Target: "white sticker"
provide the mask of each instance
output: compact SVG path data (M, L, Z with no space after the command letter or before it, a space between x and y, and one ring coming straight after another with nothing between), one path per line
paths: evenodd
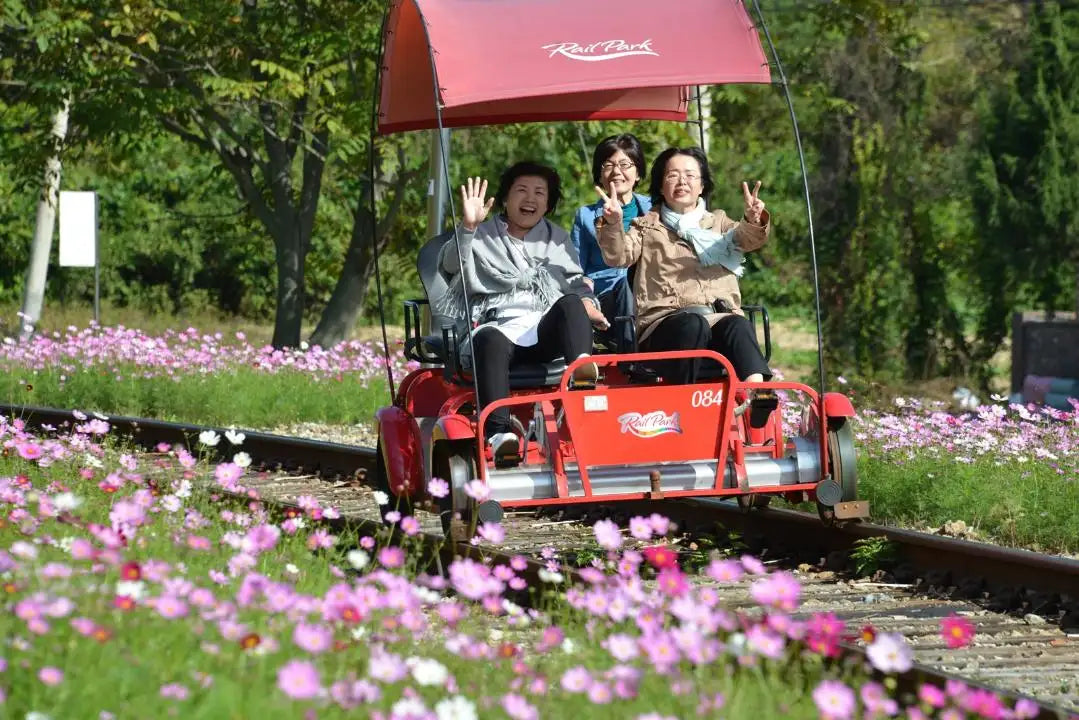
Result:
M608 410L608 399L606 395L592 395L584 397L584 412L600 412Z

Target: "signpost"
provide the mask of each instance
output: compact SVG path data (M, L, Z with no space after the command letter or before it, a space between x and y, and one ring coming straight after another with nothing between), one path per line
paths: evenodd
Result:
M61 267L94 267L94 322L99 324L100 274L99 251L97 225L97 202L96 193L91 191L61 191L59 206L59 234L60 238L59 263Z

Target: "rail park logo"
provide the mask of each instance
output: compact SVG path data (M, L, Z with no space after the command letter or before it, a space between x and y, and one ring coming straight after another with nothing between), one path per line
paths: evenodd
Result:
M669 416L663 411L657 410L644 414L636 412L623 413L618 419L623 434L629 433L642 438L651 438L668 433L682 434L678 411Z
M644 55L659 56L658 52L654 51L651 46L652 41L650 38L639 43L632 44L622 40L607 40L584 45L572 42L555 43L542 46L544 50L548 51L551 58L557 55L561 55L574 60L589 62L596 62L617 59L631 56Z

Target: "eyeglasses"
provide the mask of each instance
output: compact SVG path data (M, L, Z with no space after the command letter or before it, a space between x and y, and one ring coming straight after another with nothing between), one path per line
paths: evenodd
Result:
M700 175L693 173L681 173L677 171L672 171L664 174L664 181L670 183L676 183L681 179L685 179L688 185L700 180Z
M602 171L606 173L613 171L616 167L624 172L636 167L635 163L628 160L624 160L617 163L610 161L605 162L601 166Z

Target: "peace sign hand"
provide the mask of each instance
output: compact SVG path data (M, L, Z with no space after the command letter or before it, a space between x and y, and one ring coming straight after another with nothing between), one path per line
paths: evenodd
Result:
M761 186L761 182L757 181L751 195L747 183L743 181L742 186L745 206L744 215L747 220L753 224L760 225L765 206L764 202L757 197Z
M478 225L485 220L495 201L494 197L485 201L486 192L488 184L486 179L477 178L467 178L467 187L462 184L461 189L463 225L466 230L474 231Z
M602 188L598 186L594 186L597 192L604 202L604 220L606 224L617 225L621 225L623 220L623 212L612 182L610 196L605 193Z

